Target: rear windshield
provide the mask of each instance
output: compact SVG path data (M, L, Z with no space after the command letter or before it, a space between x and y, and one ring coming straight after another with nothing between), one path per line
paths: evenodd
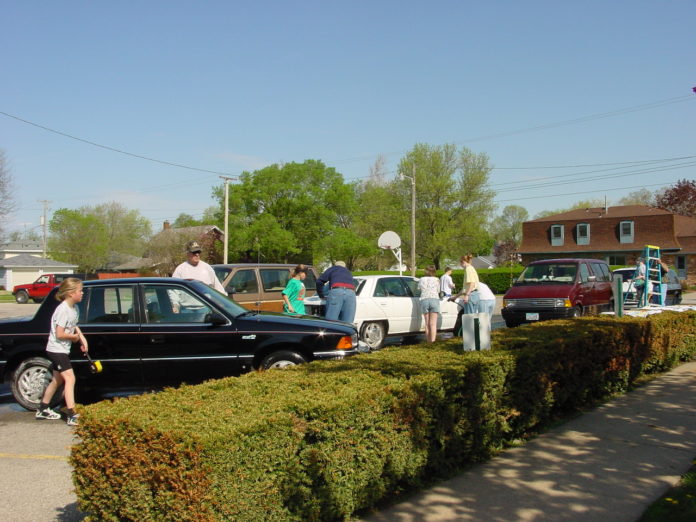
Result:
M526 268L519 277L516 283L517 284L557 283L572 283L575 279L577 271L577 265L572 263L551 263L545 264L530 265Z

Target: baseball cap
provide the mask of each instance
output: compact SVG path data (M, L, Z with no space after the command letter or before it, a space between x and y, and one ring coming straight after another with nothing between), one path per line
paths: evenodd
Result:
M197 241L193 240L194 241L189 241L186 245L186 251L190 253L198 253L202 251L202 249L200 245Z

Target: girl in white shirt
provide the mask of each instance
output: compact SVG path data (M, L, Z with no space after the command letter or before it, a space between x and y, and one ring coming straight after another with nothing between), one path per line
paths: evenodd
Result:
M436 340L438 318L440 311L440 302L439 298L440 280L435 276L436 272L435 266L430 265L425 270L425 276L419 279L420 301L420 305L424 320L425 328L426 340L431 343Z

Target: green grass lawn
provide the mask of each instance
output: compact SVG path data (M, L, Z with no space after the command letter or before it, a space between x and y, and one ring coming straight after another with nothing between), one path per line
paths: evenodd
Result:
M14 297L10 291L2 290L0 290L0 303L5 302L15 302L15 298Z
M693 465L689 471L683 475L679 484L668 491L665 495L650 506L639 520L639 522L661 522L667 520L671 522L690 521L696 520L696 460L693 460Z

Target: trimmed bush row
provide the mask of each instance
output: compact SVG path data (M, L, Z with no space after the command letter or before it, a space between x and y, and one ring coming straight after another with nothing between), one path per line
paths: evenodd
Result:
M665 313L644 318L589 318L541 323L493 333L492 351L463 353L457 340L407 347L395 347L340 362L313 363L285 371L254 373L85 407L77 433L81 440L72 450L73 478L80 508L99 520L343 520L405 490L422 487L437 478L448 476L470 463L485 460L508 443L543 428L555 420L628 388L642 374L664 371L696 353L696 313Z

